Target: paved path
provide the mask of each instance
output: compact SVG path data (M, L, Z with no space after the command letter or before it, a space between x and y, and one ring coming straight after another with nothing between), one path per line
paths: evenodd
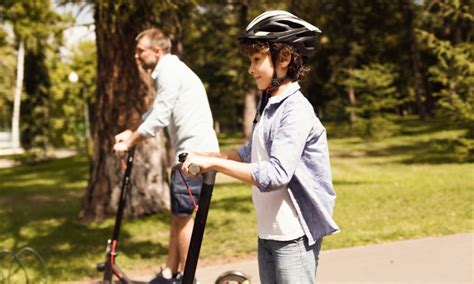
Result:
M384 244L324 251L321 252L317 276L317 284L345 283L467 283L474 283L473 254L473 241L474 233L468 233L444 237L402 241ZM251 276L251 284L259 283L257 261L246 261L238 263L215 266L203 267L197 270L197 278L201 284L212 284L222 272L233 269L242 271Z

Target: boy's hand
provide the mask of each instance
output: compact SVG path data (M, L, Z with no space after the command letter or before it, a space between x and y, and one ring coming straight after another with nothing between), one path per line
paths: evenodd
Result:
M183 172L187 175L193 177L198 175L192 170L194 170L196 166L198 166L200 171L198 174L207 172L210 168L209 157L199 155L195 153L188 153L186 159L183 163L181 168Z

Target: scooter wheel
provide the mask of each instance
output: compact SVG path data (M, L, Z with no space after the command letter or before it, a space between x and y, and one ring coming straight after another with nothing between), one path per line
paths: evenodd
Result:
M228 271L219 276L215 283L216 284L250 284L250 280L248 276L241 272L237 271Z

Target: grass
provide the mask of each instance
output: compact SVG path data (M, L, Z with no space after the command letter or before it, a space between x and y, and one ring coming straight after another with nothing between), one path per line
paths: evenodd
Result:
M334 216L343 231L325 239L323 249L329 249L432 236L439 236L473 231L474 178L473 163L460 163L450 147L452 140L464 133L461 129L446 129L441 122L421 123L411 118L400 121L400 134L379 142L369 142L344 134L344 129L338 125L328 125L329 141L335 190L338 194ZM94 278L101 277L95 270L96 263L103 260L106 241L112 234L113 220L109 219L99 223L85 224L76 221L87 180L88 162L85 157L77 156L42 163L31 166L19 166L7 169L0 169L0 248L17 251L26 246L32 247L43 256L48 266L52 282ZM216 184L199 263L217 263L255 256L256 247L255 217L252 204L250 187L239 183ZM126 271L156 271L166 258L170 214L167 212L123 222L119 262ZM225 150L242 141L242 137L221 137ZM6 260L0 257L0 271L5 274Z

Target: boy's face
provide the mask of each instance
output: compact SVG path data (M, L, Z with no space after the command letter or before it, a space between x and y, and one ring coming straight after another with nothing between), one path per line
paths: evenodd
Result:
M270 86L273 76L274 69L271 57L268 51L263 51L261 52L255 53L249 56L250 61L250 65L248 71L254 78L257 84L258 90L264 90Z

